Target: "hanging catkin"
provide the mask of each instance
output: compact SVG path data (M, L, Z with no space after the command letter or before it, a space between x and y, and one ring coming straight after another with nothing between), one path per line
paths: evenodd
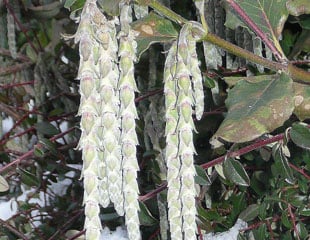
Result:
M201 25L190 23L186 23L182 28L180 32L178 41L173 43L168 53L166 60L164 74L164 88L166 112L166 152L167 172L168 192L167 196L169 221L170 225L171 239L196 239L196 220L195 191L195 187L194 178L195 174L194 161L194 156L195 151L193 143L193 132L195 129L192 116L194 106L199 119L203 112L203 94L201 72L199 68L199 63L197 59L196 46L196 40L203 35L203 29ZM199 36L195 36L194 32L199 33Z
M99 132L101 127L100 118L101 108L100 104L99 83L99 65L94 52L99 50L99 46L94 37L94 30L92 26L94 23L94 15L97 9L95 0L88 0L85 4L81 14L81 18L75 38L75 43L79 42L79 46L80 64L78 74L78 78L80 81L80 87L81 101L79 111L79 115L81 115L81 129L82 133L79 144L79 148L82 150L83 166L82 176L84 179L84 192L85 218L86 239L99 239L100 236L101 226L99 215L100 210L99 205L99 170L98 166L102 165L102 154L100 140L97 133Z
M139 228L139 218L138 214L139 208L138 197L139 191L137 181L137 172L139 168L136 156L136 146L138 143L135 127L136 127L135 120L137 117L137 112L134 101L137 88L134 76L134 62L136 59L136 50L137 44L135 40L136 32L131 29L130 24L132 20L131 12L131 8L125 0L121 5L120 22L121 26L121 30L119 34L119 53L120 61L119 65L120 71L120 78L118 87L120 96L120 107L121 129L121 136L120 140L122 156L123 156L122 162L123 172L123 183L124 205L126 225L127 227L129 239L136 240L141 239Z
M16 59L17 55L16 41L15 30L15 23L13 15L11 13L7 7L7 34L9 50L13 59Z
M165 96L166 118L166 128L165 132L166 136L166 154L165 152L167 167L167 172L168 192L167 196L168 208L168 215L170 227L171 239L182 239L182 216L181 211L182 207L181 203L180 194L181 183L180 180L179 173L181 166L180 158L178 156L178 136L176 132L177 130L178 113L176 107L178 90L175 77L176 73L176 64L177 46L177 42L174 42L171 47L168 53L165 64L164 75L164 92Z

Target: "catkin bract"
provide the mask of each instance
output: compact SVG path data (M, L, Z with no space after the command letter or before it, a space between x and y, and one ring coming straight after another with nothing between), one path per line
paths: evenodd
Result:
M125 0L120 5L121 12L120 19L112 17L107 18L97 6L96 0L87 0L82 11L78 30L75 36L75 43L79 42L80 64L78 74L80 85L81 101L79 111L81 118L81 127L82 133L78 147L82 150L83 163L84 193L86 239L99 239L102 227L99 216L100 206L107 207L112 202L118 214L125 216L129 239L140 239L138 211L139 211L138 196L137 174L138 166L136 156L136 146L138 142L135 130L135 120L137 116L134 100L134 95L137 90L134 77L134 64L136 51L135 32L130 28L131 16L131 9ZM117 24L121 24L121 29L117 34L116 29Z
M194 35L193 27L199 34L203 34L202 26L197 24L197 26L190 22L184 25L181 30L177 41L173 43L169 51L166 59L164 75L164 88L166 112L166 152L167 172L168 192L167 196L168 206L168 214L170 225L171 239L196 239L196 226L195 185L194 178L195 174L194 161L193 157L195 152L193 141L193 132L195 129L192 117L193 111L193 107L195 107L197 118L201 118L203 111L203 94L202 79L196 51L196 40L199 37Z

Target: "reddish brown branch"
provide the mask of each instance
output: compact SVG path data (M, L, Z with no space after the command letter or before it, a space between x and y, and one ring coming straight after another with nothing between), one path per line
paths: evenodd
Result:
M156 90L149 92L146 94L136 98L135 101L137 103L149 97L157 94L161 94L163 91L163 89L160 89Z
M0 85L0 89L7 89L11 88L18 87L26 85L30 85L34 84L34 81L30 81L26 82L16 83L12 84Z
M296 225L296 219L294 213L293 213L291 204L288 204L288 212L290 217L292 221L293 228L297 238L297 240L300 240L299 232Z
M290 163L289 162L289 166L295 170L296 171L303 175L303 176L309 180L310 180L310 176L306 173L305 172L303 169L301 169Z
M5 221L3 221L0 217L0 224L4 227L8 229L9 231L13 233L20 238L24 240L28 240L28 238L22 233L17 229Z
M17 165L22 161L27 159L33 156L34 152L34 149L31 149L26 153L19 157L13 161L6 165L1 168L0 169L0 173L1 173L6 170L15 165ZM50 138L49 140L53 142L60 138L64 136L75 129L75 127L71 127L73 128L70 128L66 131L60 133ZM35 147L39 148L43 147L43 145L39 143Z
M13 65L14 66L1 67L0 70L0 76L9 74L18 72L30 66L33 63L27 62L23 63L21 63Z

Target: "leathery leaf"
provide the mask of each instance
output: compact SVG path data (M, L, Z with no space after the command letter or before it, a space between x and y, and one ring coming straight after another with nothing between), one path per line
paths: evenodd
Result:
M243 81L238 81L234 88L229 91L226 103L228 110L227 116L212 139L219 138L229 142L243 142L250 141L283 125L283 124L291 115L294 108L293 103L293 93L292 80L286 74L283 73L271 76L266 76L266 80L248 82L246 77Z
M159 42L163 43L172 41L176 39L178 35L178 32L175 26L172 22L158 15L153 12L152 11L149 15L134 22L132 25L133 30L138 31L138 36L136 37L137 45L137 53L138 59L141 55L141 54L149 48L151 44Z
M229 180L238 185L243 186L249 186L250 182L249 176L247 174L241 163L239 161L232 158L226 158L223 164L223 169L225 177Z

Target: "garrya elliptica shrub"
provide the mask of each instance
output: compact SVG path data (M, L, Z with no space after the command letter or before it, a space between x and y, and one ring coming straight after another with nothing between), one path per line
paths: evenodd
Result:
M120 17L105 16L96 5L96 0L87 0L84 6L75 39L79 43L80 55L80 63L78 75L81 97L80 109L82 134L78 148L82 149L84 163L82 176L84 180L84 194L86 239L99 239L101 228L99 216L100 206L107 207L111 201L119 215L125 215L126 225L130 239L140 239L138 211L139 211L138 196L136 148L138 142L135 130L137 114L134 99L137 88L134 76L134 64L137 44L135 40L136 33L130 26L132 11L127 1L120 1ZM164 79L165 85L164 90L166 110L166 152L168 192L168 214L170 225L171 239L178 239L196 239L196 228L195 185L194 180L195 170L193 162L193 156L195 152L193 144L193 133L195 129L192 117L194 106L197 118L201 118L203 111L203 91L202 80L196 50L196 41L198 37L192 32L193 27L202 35L202 27L195 23L184 24L178 40L173 43L168 53L165 66Z

